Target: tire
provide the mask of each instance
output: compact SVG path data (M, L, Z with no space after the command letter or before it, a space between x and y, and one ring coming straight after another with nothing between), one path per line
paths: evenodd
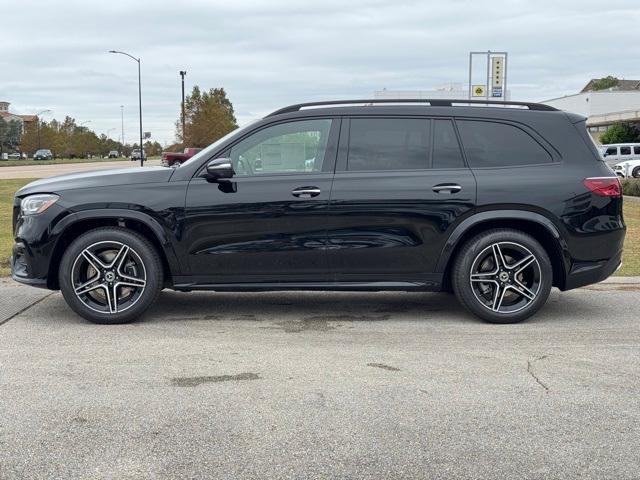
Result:
M509 229L493 229L481 233L469 240L459 252L454 262L452 274L452 284L456 295L461 304L469 311L487 322L503 324L520 322L536 313L545 303L550 293L553 279L552 265L545 249L531 236L521 231Z
M640 178L640 166L636 166L632 171L632 177L635 178Z
M60 265L58 275L60 288L67 303L72 310L89 321L100 324L119 324L132 322L142 315L157 299L163 284L163 275L162 264L157 251L149 241L138 233L119 227L104 227L89 231L74 240L64 253Z

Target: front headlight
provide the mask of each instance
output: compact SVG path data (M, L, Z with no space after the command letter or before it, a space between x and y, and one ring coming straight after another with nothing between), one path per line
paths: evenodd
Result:
M54 194L36 194L25 197L21 202L21 211L23 215L33 215L41 213L45 211L59 199L59 196Z

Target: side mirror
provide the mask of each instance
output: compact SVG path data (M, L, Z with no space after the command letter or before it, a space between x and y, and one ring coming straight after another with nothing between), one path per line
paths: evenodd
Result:
M231 159L227 158L219 158L210 161L206 167L206 172L209 179L215 181L232 178L235 174L232 164Z
M603 153L603 157L605 157L609 156L609 153L605 152Z

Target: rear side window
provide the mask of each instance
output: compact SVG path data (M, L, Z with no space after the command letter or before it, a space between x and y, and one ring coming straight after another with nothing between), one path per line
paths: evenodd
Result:
M434 142L432 168L463 168L465 167L460 148L453 124L450 120L434 120L434 129L433 144Z
M489 121L457 120L458 126L469 165L473 168L532 165L552 162L552 157L536 140L523 130L513 125Z
M620 155L631 155L631 147L629 146L622 146L624 147L620 147Z
M428 168L429 149L429 120L425 119L393 118L359 119L351 119L347 163L347 170L352 171L383 170L400 170L423 169Z

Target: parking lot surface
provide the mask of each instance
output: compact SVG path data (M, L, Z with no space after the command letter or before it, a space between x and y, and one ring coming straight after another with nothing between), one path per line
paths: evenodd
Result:
M546 307L532 320L518 325L483 324L463 311L451 295L406 293L270 293L252 294L163 292L158 303L141 322L119 326L91 325L69 311L59 293L43 292L32 307L7 313L0 330L0 478L235 478L403 478L634 479L640 473L640 284L621 281L563 293L554 291ZM0 281L2 299L13 289L31 290Z

